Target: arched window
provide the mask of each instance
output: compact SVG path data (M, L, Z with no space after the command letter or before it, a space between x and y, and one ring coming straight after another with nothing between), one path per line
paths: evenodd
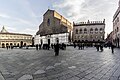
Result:
M93 37L91 34L90 36L91 40Z
M79 33L82 34L82 29L80 29Z
M98 31L97 27L96 29L95 27L95 31Z
M117 26L117 32L119 32L119 28Z
M47 20L47 25L50 26L50 19Z
M93 33L93 29L91 27L90 32L91 33Z
M98 33L98 29L96 27L95 29L95 33Z
M84 32L85 33L87 33L87 29L85 27Z
M78 34L78 29L76 29L76 34Z
M91 31L93 31L92 27L90 30Z
M100 27L100 33L104 32L103 31L102 27L101 29Z

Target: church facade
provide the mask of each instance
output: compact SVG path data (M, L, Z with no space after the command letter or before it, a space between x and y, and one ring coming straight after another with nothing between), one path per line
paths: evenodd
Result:
M15 33L11 33L6 30L5 27L3 27L0 33L0 48L5 48L7 46L12 46L21 47L25 46L32 45L32 35L28 34L23 34Z
M72 34L73 24L66 19L64 17L54 10L51 10L49 8L43 16L43 22L40 24L38 32L36 33L35 40L35 44L39 44L43 43L48 44L55 43L56 39L60 40L59 41L59 43L66 43L71 41L72 39Z

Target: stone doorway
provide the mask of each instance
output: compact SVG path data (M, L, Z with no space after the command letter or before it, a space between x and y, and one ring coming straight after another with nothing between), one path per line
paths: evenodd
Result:
M23 46L23 41L21 41L20 44L20 48L24 47Z
M3 42L2 44L2 48L5 48L5 44Z

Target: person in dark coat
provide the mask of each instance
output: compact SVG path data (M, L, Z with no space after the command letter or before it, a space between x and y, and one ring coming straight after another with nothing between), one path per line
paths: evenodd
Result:
M59 44L58 43L54 45L55 56L58 56L59 54Z
M41 50L41 44L39 44L39 50Z
M103 45L101 43L100 47L101 53L103 50Z
M96 44L96 48L98 52L99 50L99 44Z
M36 50L38 50L38 43L36 46Z
M114 47L113 43L111 43L111 47L112 53L114 53L114 49L115 45Z
M6 47L8 51L8 44Z
M78 43L78 48L80 51L80 43Z
M52 50L53 48L53 46L55 45L51 44Z
M72 43L74 44L74 48L76 48L76 43Z
M83 51L84 50L84 46L85 46L83 42L82 47Z

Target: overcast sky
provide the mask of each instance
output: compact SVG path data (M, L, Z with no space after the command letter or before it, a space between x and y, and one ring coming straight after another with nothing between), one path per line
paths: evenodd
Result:
M72 22L80 22L90 20L97 21L95 20L101 21L104 19L106 19L106 33L110 33L112 30L112 22L113 16L118 7L118 1L120 0L58 0L60 1L56 0L0 0L0 31L3 25L4 25L6 29L10 32L25 33L31 34L34 35L38 31L38 27L42 21L43 15L48 8L53 9L54 9L61 14L66 18Z

